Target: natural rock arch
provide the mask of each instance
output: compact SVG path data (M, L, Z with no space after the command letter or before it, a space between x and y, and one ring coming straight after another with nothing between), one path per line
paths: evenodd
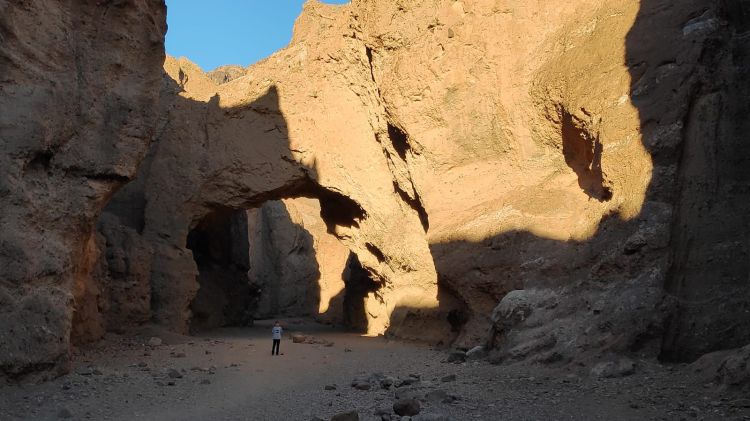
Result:
M364 305L373 332L385 329L397 308L420 309L435 306L436 265L442 287L463 304L466 314L452 314L453 325L461 325L460 345L476 345L494 321L496 347L522 358L548 357L552 363L613 350L684 359L748 342L747 227L746 105L737 93L746 92L747 8L741 0L691 0L674 9L667 0L566 2L554 8L539 0L497 8L498 2L437 0L407 3L360 0L339 8L309 1L296 26L292 45L248 70L244 75L219 87L188 61L168 59L163 89L159 91L165 11L162 1L142 2L10 2L0 15L0 29L9 42L0 45L1 113L0 226L0 371L15 377L36 369L65 368L71 334L82 341L102 336L102 316L109 324L155 320L184 331L189 299L196 286L195 265L185 244L190 227L215 209L241 209L282 197L310 196L321 199L331 230L384 285ZM98 296L96 279L119 280L112 293L131 285L137 301L110 303L116 310L103 317L97 305L118 294ZM514 326L505 316L532 306L537 315ZM94 233L94 221L116 190L135 176L139 177L114 196ZM613 313L620 323L614 330L606 318ZM156 139L145 162L141 162L151 139ZM620 313L602 311L616 305ZM548 341L554 334L566 341Z
M267 201L298 197L316 198L320 201L322 217L331 233L354 252L361 262L383 285L365 300L369 333L383 333L390 325L390 315L398 307L433 309L437 306L436 276L419 212L403 200L404 195L416 196L411 187L395 188L400 182L392 177L389 159L390 145L371 141L387 135L388 126L360 102L361 95L329 79L326 90L328 98L310 99L303 96L308 92L289 91L269 80L244 78L225 85L216 85L190 62L169 58L165 66L167 88L162 97L166 121L135 183L127 187L112 200L114 204L131 201L133 196L142 196L144 202L142 235L152 247L151 278L153 320L178 331L185 331L190 318L189 305L197 290L195 262L185 246L189 230L207 215L219 209L245 209L257 207Z

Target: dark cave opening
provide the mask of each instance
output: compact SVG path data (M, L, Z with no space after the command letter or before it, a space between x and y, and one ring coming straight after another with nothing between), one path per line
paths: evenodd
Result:
M198 277L199 289L190 306L192 317L189 330L195 331L224 326L244 326L253 324L251 310L258 294L248 281L247 272L249 268L248 248L249 244L246 212L242 210L221 209L213 212L204 217L190 232L187 239L187 248L192 251L199 273Z
M337 296L332 298L325 313L319 313L321 303L322 269L316 253L317 236L328 235L335 225L350 226L365 216L356 202L334 192L318 192L320 208L310 207L311 201L307 198L268 201L259 207L246 210L219 209L203 217L188 234L186 245L192 252L198 271L197 281L200 287L190 305L191 315L189 330L194 333L220 327L251 326L254 320L305 317L312 317L323 322L346 326L358 332L368 329L363 300L369 292L377 290L380 285L360 263L351 251L345 262L336 263L329 260L327 264L341 264L343 288ZM305 226L300 218L301 212L309 216L319 212L325 225L319 225L317 229Z
M320 204L320 216L327 225L329 233L335 232L335 226L340 226L349 227L358 226L358 222L366 217L366 213L362 207L355 201L348 197L340 193L315 186L312 193L309 197L313 197L318 199Z
M579 187L590 197L602 201L609 201L612 197L612 190L606 185L601 163L601 156L603 147L598 137L589 132L579 120L567 111L563 109L560 110L563 153L566 164L577 174Z

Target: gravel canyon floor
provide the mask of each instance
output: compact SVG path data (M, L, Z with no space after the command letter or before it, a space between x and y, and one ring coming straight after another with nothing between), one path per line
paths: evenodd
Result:
M621 378L599 379L568 369L554 370L532 366L496 366L481 360L448 364L446 350L410 343L361 336L303 320L288 320L281 356L270 356L270 322L257 322L254 327L223 329L192 337L147 330L136 336L109 336L94 348L82 348L75 351L73 373L46 384L3 387L0 391L0 420L90 419L95 420L326 420L343 412L356 410L361 420L401 419L391 411L396 397L414 397L421 401L421 412L412 420L609 420L750 419L750 399L727 392L702 381L690 366L663 366L643 361L636 362L636 374ZM293 343L289 335L302 332L317 343ZM352 387L353 379L370 379L372 387ZM159 337L163 343L155 346L152 337Z

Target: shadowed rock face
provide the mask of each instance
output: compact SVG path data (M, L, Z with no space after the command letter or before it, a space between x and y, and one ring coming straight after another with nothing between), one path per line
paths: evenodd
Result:
M191 251L199 272L198 281L200 286L190 306L192 317L190 324L191 331L224 326L251 324L250 307L254 297L247 278L247 272L250 266L249 257L248 221L245 211L225 211L219 210L205 216L188 234L186 246Z
M133 177L152 137L156 121L153 111L157 101L164 57L165 9L162 1L115 2L42 0L18 2L0 1L0 148L0 333L0 375L15 377L32 371L49 370L53 373L65 369L68 354L72 319L97 317L96 293L90 290L89 273L98 253L92 233L99 212L114 191ZM101 331L81 331L80 336L98 337Z
M685 114L675 124L680 126L683 135L678 156L672 158L677 169L674 178L679 188L676 196L675 213L672 223L671 252L672 263L666 285L667 292L679 300L678 310L670 321L661 357L669 360L690 361L707 352L742 346L750 342L750 235L747 217L750 210L750 143L748 143L750 104L747 100L750 90L750 80L747 76L750 63L750 3L743 0L727 0L689 16L682 22L678 22L684 42L704 39L692 95L681 104ZM647 126L650 133L660 128L658 110L646 102L641 115L642 120L652 122ZM658 159L668 161L669 146L657 145ZM667 47L660 47L653 55L666 51ZM631 33L638 33L639 23Z
M9 151L0 193L11 200L3 207L3 280L0 301L13 310L0 313L0 333L16 340L2 369L11 374L64 358L71 322L71 291L76 291L75 339L94 339L117 320L153 320L180 332L188 329L204 271L188 236L218 212L240 212L282 199L315 199L320 206L302 206L289 223L316 217L324 223L305 226L312 238L279 241L279 249L306 250L298 259L301 279L319 276L318 312L355 307L355 314L328 314L335 320L348 319L368 332L493 347L492 359L499 362L529 360L552 364L584 363L614 353L687 360L706 352L750 343L747 253L747 105L741 93L747 91L747 2L686 0L677 7L667 0L619 1L579 0L553 6L543 0L523 2L432 0L412 3L357 0L343 7L307 2L289 47L237 74L217 74L220 85L187 60L166 58L162 83L149 55L130 56L156 33L159 47L162 25L130 34L136 46L110 48L112 66L125 79L54 85L52 69L16 58L33 50L0 48L13 90L2 90L4 109L41 109L58 101L69 114L52 113L54 124L23 120L27 114L3 114L3 148ZM141 14L162 17L162 8L124 4L123 10L94 41L117 46L108 36ZM43 12L4 7L2 32L29 39L17 22ZM91 236L93 221L115 188L132 177L152 133L154 141L135 179L109 200L97 239ZM71 68L94 72L50 39L38 51L54 51L74 65L58 71L71 79ZM349 251L348 271L374 282L356 290L343 291L341 274ZM55 338L34 362L26 354L42 344L39 326L49 328ZM17 317L42 320L50 310L56 316L19 333L10 321ZM93 16L94 5L61 12L63 16ZM129 306L113 301L115 290L140 298ZM30 138L63 146L28 147L20 139ZM325 246L322 231L334 236L341 245ZM290 277L275 269L272 276L288 284ZM51 29L74 23L49 19ZM79 96L69 94L69 86L84 86ZM262 222L258 232L284 223ZM338 246L335 259L319 258ZM89 94L105 99L92 106ZM136 115L119 118L123 107ZM27 68L43 75L31 80ZM262 305L281 309L276 300ZM272 267L285 260L277 253ZM285 233L302 232L287 225Z

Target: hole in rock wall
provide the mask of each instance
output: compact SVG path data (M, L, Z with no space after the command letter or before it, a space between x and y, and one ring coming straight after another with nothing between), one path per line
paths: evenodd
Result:
M583 123L564 109L561 112L561 131L564 157L567 164L577 175L580 188L590 197L602 201L609 201L612 197L612 190L606 186L601 164L602 145L598 137L589 132Z
M358 221L366 218L366 213L363 208L353 200L339 193L321 188L317 188L314 194L318 199L320 203L320 215L328 227L330 233L334 232L335 226L352 227L358 226Z
M192 317L190 324L191 332L219 326L240 326L252 323L251 311L253 302L256 298L257 292L252 290L247 275L249 265L247 217L245 211L222 209L205 216L190 232L187 241L187 248L191 250L199 271L198 280L200 287L191 305Z
M339 224L352 225L362 216L358 205L330 192L320 200L304 197L264 202L260 207L247 210L217 210L206 216L189 232L186 246L192 251L199 273L198 278L199 288L190 307L192 314L190 329L194 332L217 327L251 325L253 320L302 317L311 316L323 322L350 326L359 331L366 331L367 321L364 311L364 296L380 287L345 245L329 233L332 219Z
M51 162L53 157L53 152L48 150L42 151L37 151L32 157L27 166L27 168L38 171L45 171L50 169Z
M317 243L310 230L325 231L323 221L318 221L310 227L305 226L304 217L313 218L320 212L315 200L305 199L284 201L270 201L258 208L247 211L248 228L250 245L249 250L250 268L248 274L249 282L257 293L257 299L252 310L253 318L262 319L316 315L321 297L320 291L321 275L315 247ZM318 235L328 235L323 232L317 232Z

